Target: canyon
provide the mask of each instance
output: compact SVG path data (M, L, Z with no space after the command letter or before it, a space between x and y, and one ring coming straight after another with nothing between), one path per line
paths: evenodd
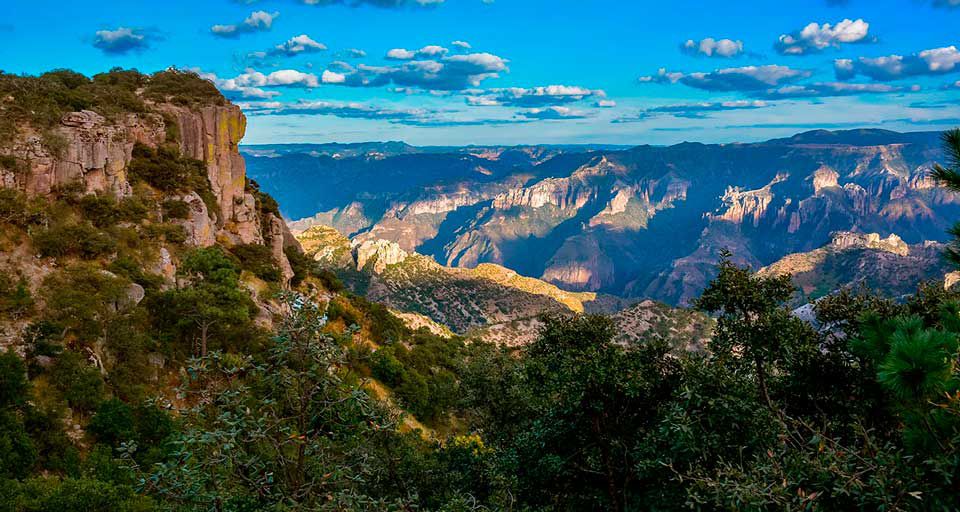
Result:
M927 177L932 164L943 157L937 132L900 133L880 130L818 131L757 143L712 144L684 143L667 147L550 146L418 148L399 143L242 147L252 177L279 200L293 232L301 232L315 225L328 225L357 242L388 240L407 253L419 253L447 267L473 268L489 262L574 292L592 292L631 298L649 298L677 305L689 304L712 278L722 249L731 251L736 262L760 269L788 255L813 251L830 243L836 232L895 234L908 244L947 240L946 230L960 214L960 199L938 187Z

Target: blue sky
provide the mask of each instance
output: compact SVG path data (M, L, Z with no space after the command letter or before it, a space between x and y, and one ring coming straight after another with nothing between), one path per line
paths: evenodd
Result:
M36 73L63 67L91 74L117 66L153 71L173 66L200 71L246 110L250 122L245 143L401 140L422 145L565 143L666 144L687 140L713 142L761 140L815 128L877 127L898 130L934 130L960 124L960 0L745 0L737 2L580 0L230 0L143 2L116 1L72 2L12 0L0 25L0 69L10 73Z

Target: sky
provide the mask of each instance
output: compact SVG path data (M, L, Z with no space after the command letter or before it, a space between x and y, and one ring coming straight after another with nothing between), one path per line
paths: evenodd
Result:
M118 66L152 72L172 67L194 70L212 81L249 116L245 144L402 140L415 145L520 144L670 144L684 141L725 142L765 140L812 129L881 128L901 131L940 130L960 124L960 0L739 0L723 2L672 0L169 0L164 2L7 0L0 26L0 71L34 74L65 67L90 75Z

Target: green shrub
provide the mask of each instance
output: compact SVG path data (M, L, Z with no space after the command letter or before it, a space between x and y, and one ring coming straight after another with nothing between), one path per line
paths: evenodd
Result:
M134 146L132 154L132 159L128 167L128 173L132 181L143 181L162 191L169 192L194 190L199 191L210 190L210 185L207 176L206 165L201 161L183 157L179 154L179 147L172 144L165 144L155 149L139 143Z
M98 227L106 227L114 225L120 219L120 214L117 201L111 195L89 194L81 197L78 202L77 205L84 217Z
M117 447L122 442L132 441L135 437L133 412L129 406L116 398L112 398L101 403L87 426L87 431L93 435L97 441L111 447Z
M8 223L21 226L25 224L25 220L27 208L27 201L24 194L14 189L4 188L0 187L0 222Z
M392 347L383 347L372 354L370 358L370 368L373 376L391 387L396 387L402 382L404 375L405 369L402 363L395 357Z
M35 304L27 283L25 279L21 278L18 280L14 281L9 273L4 273L0 275L0 317L4 316L18 318L30 312L33 308Z
M237 257L240 262L241 268L252 273L261 279L271 282L279 282L282 276L280 270L273 258L273 254L269 247L259 244L244 244L234 246L230 249L231 253Z
M118 203L118 215L121 220L134 223L139 223L148 217L149 213L149 208L140 197L125 197Z
M314 268L314 262L300 250L294 246L288 246L284 248L284 253L293 271L293 277L291 278L290 285L295 287L302 283L304 279L313 274Z
M316 277L324 287L327 290L334 293L338 293L342 292L346 289L344 284L334 272L328 269L323 268L318 270L314 273Z
M188 219L190 212L190 207L188 203L182 200L176 199L163 200L162 206L165 217L171 219Z
M224 105L226 100L213 83L200 77L195 72L175 69L170 69L156 73L150 77L145 89L145 96L156 101L172 103L185 106Z
M184 244L187 239L187 233L185 228L182 224L170 223L163 223L151 224L145 228L147 236L155 240L168 242L174 244Z
M97 229L88 223L71 223L38 230L31 233L32 242L39 255L45 257L78 256L85 259L91 259L112 253L116 250L116 242L113 238Z
M101 402L103 397L103 382L99 370L91 365L78 354L67 350L60 355L50 370L50 379L54 386L61 392L63 397L71 408L82 413L92 412Z

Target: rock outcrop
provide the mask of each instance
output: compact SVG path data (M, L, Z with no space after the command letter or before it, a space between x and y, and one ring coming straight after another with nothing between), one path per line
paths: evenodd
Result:
M120 199L131 194L132 187L127 175L135 143L155 148L169 141L168 122L174 123L181 155L204 162L216 205L208 205L195 190L176 198L188 204L187 218L177 221L185 228L187 245L205 247L220 242L231 244L268 244L286 281L294 274L283 250L285 246L297 243L282 220L275 216L258 211L256 196L248 190L245 163L237 147L245 132L246 120L239 107L230 104L189 107L169 104L152 105L152 112L122 114L111 120L93 111L70 112L52 129L39 133L30 126L21 127L21 135L12 142L6 152L20 162L26 163L23 169L10 170L0 166L0 185L22 190L29 196L47 196L64 187L80 186L84 193L110 194ZM166 261L158 262L165 276L173 264L167 252Z

